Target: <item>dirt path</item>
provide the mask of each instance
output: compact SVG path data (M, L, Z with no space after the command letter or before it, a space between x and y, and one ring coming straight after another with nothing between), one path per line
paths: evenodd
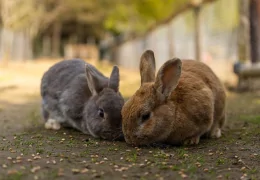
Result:
M217 140L202 140L198 146L190 147L146 147L138 148L129 146L122 142L111 142L94 139L74 130L64 129L56 132L47 130L43 128L39 112L39 106L40 102L39 93L39 84L41 75L50 65L50 63L42 63L38 64L18 65L12 65L7 69L0 68L0 179L94 179L98 178L103 179L214 179L260 179L260 94L229 94L228 99L228 120L223 137ZM130 72L126 70L121 70L121 79L129 83L121 83L121 89L124 95L129 96L135 91L139 84L138 73L131 72L131 79L126 79ZM109 66L102 66L103 72L109 73L111 67Z

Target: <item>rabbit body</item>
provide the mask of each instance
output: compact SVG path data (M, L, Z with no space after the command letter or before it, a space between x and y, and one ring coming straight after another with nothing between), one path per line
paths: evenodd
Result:
M44 127L54 129L59 129L60 125L72 127L86 134L106 139L113 139L122 135L121 130L121 111L124 101L118 90L119 82L119 71L117 67L114 67L110 79L106 77L93 66L83 61L83 60L76 59L74 60L66 60L59 62L50 68L43 76L41 84L42 110L43 117L46 122ZM116 87L109 87L109 84L112 84L116 82Z
M152 51L146 51L141 58L140 69L142 85L139 89L125 104L122 110L123 124L123 130L126 142L135 145L145 145L159 142L177 145L184 144L198 144L201 136L205 135L212 138L219 138L221 135L221 129L225 121L225 101L226 97L224 88L220 81L210 68L203 63L191 60L181 60L176 58L168 61L159 69L155 80L155 59Z

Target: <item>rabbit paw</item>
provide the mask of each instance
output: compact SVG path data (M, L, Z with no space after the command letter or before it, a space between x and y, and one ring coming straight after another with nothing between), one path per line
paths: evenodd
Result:
M222 129L218 128L216 129L213 131L212 131L210 136L212 137L210 138L220 138L221 136L221 130Z
M54 119L48 119L46 123L45 124L45 128L48 129L59 130L61 126L59 122L58 122Z
M200 136L195 136L197 137L194 137L187 139L184 141L184 145L197 145L198 144L200 140Z

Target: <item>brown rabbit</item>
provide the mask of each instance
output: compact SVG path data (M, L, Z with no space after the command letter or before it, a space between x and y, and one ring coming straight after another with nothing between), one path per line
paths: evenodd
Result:
M146 145L161 142L175 145L188 144L198 144L201 136L205 135L212 138L219 138L221 135L221 129L225 121L225 103L226 97L224 88L220 81L210 68L203 63L191 60L186 60L182 61L177 58L165 62L159 70L155 79L155 64L154 53L150 50L148 50L142 55L140 64L141 86L136 92L125 104L122 109L123 127L124 136L127 143L135 145Z

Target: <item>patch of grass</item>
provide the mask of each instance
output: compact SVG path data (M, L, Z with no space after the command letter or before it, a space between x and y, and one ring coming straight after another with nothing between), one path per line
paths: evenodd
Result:
M251 123L258 124L260 123L260 115L242 115L241 114L240 119Z
M12 174L11 174L5 177L3 177L3 180L21 180L24 176L25 175L21 172L17 172Z
M126 159L127 161L135 163L137 160L137 152L135 151L132 152L131 151Z
M217 159L216 165L217 164L218 165L222 165L226 163L226 160L224 158L221 158Z

